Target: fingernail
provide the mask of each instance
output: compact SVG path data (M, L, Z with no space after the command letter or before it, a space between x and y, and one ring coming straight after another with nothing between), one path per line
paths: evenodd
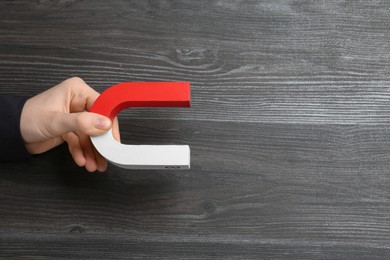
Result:
M109 128L111 123L109 119L105 118L97 118L94 123L94 127L98 129L107 129Z

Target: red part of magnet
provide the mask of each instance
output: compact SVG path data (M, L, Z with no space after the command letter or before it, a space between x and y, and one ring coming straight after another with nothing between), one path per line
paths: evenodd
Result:
M92 112L106 116L113 120L118 113L125 108L134 107L190 107L190 82L124 82L113 86L104 91L96 100L90 110Z

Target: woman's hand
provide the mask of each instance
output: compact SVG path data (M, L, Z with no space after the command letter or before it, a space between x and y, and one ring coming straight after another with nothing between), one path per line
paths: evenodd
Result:
M26 145L28 151L32 154L38 154L49 150L61 144L66 140L70 151L76 164L87 169L88 171L93 172L97 170L102 172L106 170L107 166L106 160L96 151L91 142L89 136L99 135L105 133L112 127L114 138L119 141L119 130L117 120L112 123L110 119L104 116L94 113L88 112L92 105L100 94L90 87L81 78L73 77L29 99L25 104L22 112L20 125L21 133Z

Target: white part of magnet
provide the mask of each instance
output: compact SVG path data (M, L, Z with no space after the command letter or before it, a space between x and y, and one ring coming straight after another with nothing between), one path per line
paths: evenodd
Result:
M190 169L190 147L187 145L128 145L117 142L113 137L111 128L109 131L104 134L97 136L92 136L90 137L93 144L102 156L115 165L122 168L131 169Z

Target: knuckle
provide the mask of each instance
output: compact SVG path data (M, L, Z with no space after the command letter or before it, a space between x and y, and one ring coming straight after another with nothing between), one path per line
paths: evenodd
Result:
M65 85L66 86L70 89L72 89L76 87L76 88L82 86L86 86L86 84L84 80L79 77L75 76L77 77L73 77L68 79L64 81Z
M79 129L83 132L87 131L89 129L86 126L87 121L86 112L83 112L79 114L76 119L76 124L78 128Z
M69 83L75 84L79 83L77 84L84 83L85 85L85 81L79 77L77 76L75 76L70 78L66 81L69 81Z
M76 119L77 129L84 134L89 135L96 134L96 130L93 126L93 123L94 117L91 117L90 113L86 112L80 112Z

